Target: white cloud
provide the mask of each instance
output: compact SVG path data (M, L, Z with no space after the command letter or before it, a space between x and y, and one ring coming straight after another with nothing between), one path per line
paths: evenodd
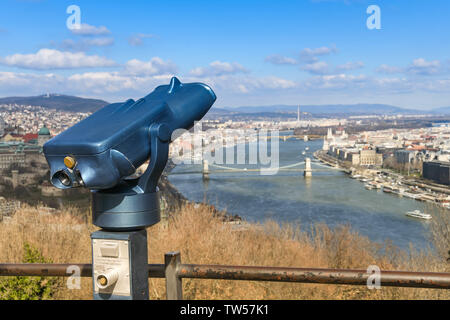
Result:
M309 91L320 91L339 92L352 95L356 94L359 96L366 94L373 95L395 95L408 93L409 94L415 94L419 92L430 92L432 88L438 88L443 91L444 87L439 85L437 81L417 81L404 77L393 77L377 78L364 75L336 74L332 75L315 76L305 81L302 85L302 87Z
M293 81L273 76L269 76L260 78L254 77L247 77L243 82L245 86L249 91L258 90L268 90L289 89L297 87L297 83ZM238 79L234 79L238 84L242 81L238 77Z
M428 61L423 58L417 58L410 63L407 67L402 67L392 66L383 64L375 70L380 73L390 74L401 73L415 75L434 75L443 74L449 72L450 70L449 66L445 64L441 63L441 61L437 60Z
M79 28L70 29L73 34L84 36L91 36L106 35L112 33L104 26L100 26L98 27L87 24L81 24Z
M369 99L375 103L398 103L403 105L420 103L426 105L432 99L434 105L442 104L450 98L450 79L441 79L427 78L418 80L405 77L392 77L378 78L361 75L336 74L315 76L300 82L273 76L263 77L258 77L248 74L237 74L206 77L181 77L182 82L204 82L211 86L218 96L218 105L242 105L245 101L252 104L293 103L299 100L310 103L328 103L332 100L336 103L344 103L364 99ZM121 70L107 72L93 72L77 73L67 76L53 74L31 73L0 72L0 96L41 94L47 92L51 92L100 98L110 101L123 101L129 98L139 98L148 94L157 86L169 83L171 75L167 74L155 75L127 75Z
M65 80L64 77L51 73L47 74L30 74L26 73L4 72L0 72L0 86L1 90L0 92L4 95L10 95L12 91L22 94L20 95L31 94L40 94L46 92L50 89L59 87L64 84Z
M172 74L177 72L177 66L170 61L165 61L158 57L154 57L148 61L143 61L136 59L129 60L125 65L123 72L125 74L135 76L155 75L168 74Z
M302 70L309 72L313 74L326 74L330 73L330 68L328 64L328 63L321 61L317 61L319 62L315 62L307 64L301 67Z
M170 75L163 75L139 77L128 76L116 71L112 72L96 72L76 73L69 76L62 76L51 73L45 74L37 74L6 72L0 72L0 95L9 95L18 94L23 95L40 94L48 92L63 93L72 95L93 96L105 99L107 101L113 101L133 97L137 98L149 93L157 86L163 84L168 84L171 77Z
M292 103L299 100L311 103L330 103L330 98L339 103L368 97L378 104L399 101L404 104L411 101L415 103L417 98L424 97L421 101L432 98L434 102L450 98L450 80L433 77L416 77L421 72L444 67L446 63L416 59L406 67L401 68L402 75L377 77L351 74L347 71L359 69L365 65L361 62L349 62L335 66L323 61L316 61L308 63L299 63L298 67L312 74L308 79L300 81L274 76L257 76L238 63L215 61L204 67L194 69L179 79L185 82L203 82L211 86L218 95L218 105L231 104L242 105L244 100L250 103L264 104L277 103ZM151 92L156 86L169 83L171 76L177 72L177 66L171 61L154 57L146 61L132 59L121 65L108 60L108 64L116 66L112 71L80 72L69 75L45 74L41 72L31 73L0 72L0 95L27 94L39 94L51 92L102 98L108 101L118 101L130 98L139 98ZM1 59L1 63L16 66L39 70L67 68L96 67L103 64L105 58L78 53L61 52L56 50L43 49L33 55L14 55ZM396 70L387 65L383 65L378 69L392 72ZM310 49L317 53L324 53L328 50ZM291 62L279 58L278 62ZM82 38L90 41L96 38ZM89 60L93 57L100 60Z
M312 74L317 75L332 75L341 74L346 71L350 71L360 69L364 67L364 62L348 62L344 64L333 67L326 62L320 61L316 61L318 62L314 62L306 64L301 67L301 70L306 71Z
M307 48L303 49L300 53L300 56L302 60L309 63L318 61L318 57L321 56L329 55L333 53L337 53L338 49L334 46L330 47L323 47L311 49L312 48Z
M5 65L17 67L21 68L41 70L60 69L88 68L97 67L107 67L116 66L115 62L106 58L95 55L87 55L82 52L76 52L76 53L51 49L40 49L37 53L31 54L14 54L0 59L0 63Z
M335 70L338 72L343 71L348 71L353 70L360 69L364 67L364 63L359 61L360 62L348 62L344 64L336 66Z
M377 72L382 73L389 74L402 73L403 71L403 69L399 67L392 66L385 64L381 64L376 70Z
M333 46L332 47L308 48L301 50L300 55L300 60L295 59L293 58L280 55L271 55L266 57L265 61L268 62L279 65L294 65L302 63L309 65L309 66L305 68L314 68L314 63L318 62L320 56L324 56L329 55L333 53L338 53L337 47Z
M306 88L315 90L316 89L342 89L360 87L366 87L369 81L369 79L364 75L355 75L339 74L334 75L328 75L316 76L309 79L304 82L303 85Z
M40 94L44 92L57 92L76 95L101 97L109 101L114 101L118 97L122 98L137 97L147 94L156 86L164 83L168 83L173 74L176 70L176 66L171 61L165 61L158 57L154 57L148 61L142 61L135 59L129 61L121 68L114 71L105 71L77 73L67 76L56 75L51 73L46 74L28 73L0 72L0 92L6 91L6 95L10 95L15 92L31 94L34 93Z
M190 71L190 75L199 77L212 76L219 76L228 74L247 73L250 72L241 65L237 63L233 62L234 63L215 61L211 63L206 67L199 67L194 69Z
M120 92L121 91L132 91L136 90L137 86L137 79L132 77L124 76L117 72L87 72L89 73L75 74L67 78L67 82L72 86L80 91L87 91L92 93L101 95Z
M146 39L155 38L155 35L151 34L148 34L140 33L138 34L133 35L128 39L128 43L132 46L139 46L143 45L143 40Z
M247 75L220 75L222 76L196 77L187 78L186 81L191 82L202 82L211 85L216 90L224 95L237 93L240 94L249 94L257 92L265 92L277 90L283 90L295 88L298 84L294 81L289 80L273 76L258 77Z
M61 48L65 50L80 51L86 51L93 47L101 47L112 46L114 43L114 38L110 37L97 37L95 38L85 38L78 41L71 39L67 39L63 40L61 44L57 44L56 46Z
M295 88L298 84L294 81L289 80L273 76L268 76L270 77L265 77L261 78L256 81L256 87L259 89L288 89Z
M280 65L294 65L298 64L298 61L292 58L279 55L273 55L266 57L265 61L273 64Z
M333 54L338 52L338 49L334 46L328 47L324 47L314 48L306 48L301 51L299 60L292 58L279 55L271 55L266 57L265 61L278 65L301 65L300 69L315 75L336 74L344 72L364 68L364 63L360 61L356 62L348 62L334 67L323 61L319 61L319 57Z
M430 61L426 61L426 60L422 58L418 58L418 59L413 60L412 66L415 67L420 68L439 67L440 65L440 61L436 60Z
M426 61L426 60L422 58L418 58L418 59L413 60L412 65L408 66L407 70L409 73L423 75L431 75L440 73L442 70L440 61L436 60L430 61Z

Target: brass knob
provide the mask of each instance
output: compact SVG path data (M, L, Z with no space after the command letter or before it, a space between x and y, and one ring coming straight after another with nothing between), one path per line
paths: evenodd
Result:
M69 156L68 156L64 158L64 163L67 168L72 169L75 167L76 161L73 157Z

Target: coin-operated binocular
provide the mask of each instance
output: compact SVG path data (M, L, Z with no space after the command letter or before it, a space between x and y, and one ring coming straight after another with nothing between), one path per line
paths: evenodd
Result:
M130 99L124 103L115 103L106 106L47 142L44 146L44 153L50 168L50 178L53 185L61 189L84 187L91 190L93 223L103 229L92 234L93 244L93 257L94 297L101 299L119 298L148 299L148 281L147 238L145 228L160 221L159 198L157 184L167 162L172 133L177 129L189 129L206 114L216 100L216 96L209 86L199 83L182 84L177 78L172 78L170 84L157 87L152 93L136 101ZM145 172L139 178L131 178L137 168L148 160L149 164Z

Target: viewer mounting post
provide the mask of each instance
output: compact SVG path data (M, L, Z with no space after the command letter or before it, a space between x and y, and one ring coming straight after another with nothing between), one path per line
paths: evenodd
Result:
M160 86L147 96L136 101L130 99L124 103L117 103L108 105L49 141L44 146L44 153L49 164L51 181L55 187L62 189L85 187L91 190L93 223L102 229L91 235L92 243L94 299L102 300L117 299L138 299L143 300L149 298L148 276L148 253L146 228L160 222L159 190L157 184L167 162L172 134L177 129L189 129L206 114L216 100L214 92L206 85L199 83L183 84L176 78L172 78L169 85ZM147 170L138 178L132 176L138 168L149 159Z

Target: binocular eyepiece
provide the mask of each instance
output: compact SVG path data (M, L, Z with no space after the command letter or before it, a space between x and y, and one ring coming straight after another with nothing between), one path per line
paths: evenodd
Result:
M57 186L59 188L63 188L76 187L79 185L83 185L83 182L80 175L78 171L77 172L77 176L76 178L72 171L71 173L69 170L60 170L55 173L51 179L53 185Z

